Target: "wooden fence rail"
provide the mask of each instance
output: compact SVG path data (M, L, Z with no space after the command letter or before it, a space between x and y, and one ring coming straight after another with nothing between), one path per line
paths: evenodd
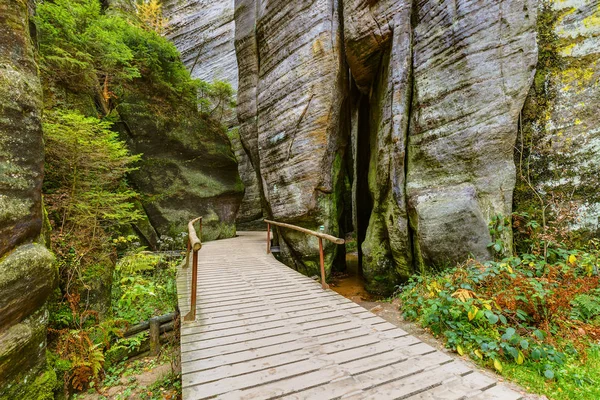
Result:
M323 240L327 240L333 243L340 245L345 243L345 240L322 232L313 231L305 228L285 223L265 219L264 222L267 223L267 254L271 253L270 245L271 225L280 226L278 227L294 230L317 237L319 241L320 269L322 287L324 290L330 288L326 282L326 277L324 265L324 261Z
M201 237L202 233L202 217L199 217L188 222L188 240L186 258L185 267L188 268L190 250L192 253L192 271L191 294L191 304L189 313L184 317L184 321L194 321L196 317L197 282L198 268L198 252L202 247ZM199 228L200 235L198 235L193 224L199 221Z

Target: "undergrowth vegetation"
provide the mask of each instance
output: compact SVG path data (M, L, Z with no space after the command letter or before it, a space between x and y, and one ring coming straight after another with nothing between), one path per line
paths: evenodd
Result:
M547 230L540 234L541 226L519 214L516 226L529 231L529 239L522 248L532 251L506 256L499 240L489 244L497 254L496 261L481 263L473 260L435 275L414 277L401 291L404 314L408 319L417 321L435 335L444 339L448 347L519 382L531 390L559 399L600 399L600 370L598 366L600 330L600 278L597 273L600 262L600 243L593 239L580 249L570 249L563 243L556 241L543 242L540 238L548 239ZM491 224L492 238L500 233L506 225L499 216Z
M131 226L147 218L140 204L140 196L129 183L128 176L138 168L142 155L132 155L115 126L124 124L119 115L118 106L127 93L152 91L153 112L160 113L164 104L180 104L192 110L196 104L201 117L217 126L233 105L231 85L223 82L208 83L192 79L174 45L164 38L165 24L159 0L140 0L129 3L134 6L131 10L110 6L99 0L52 0L38 3L35 18L39 48L39 64L44 90L44 111L43 123L46 157L46 172L43 189L48 219L47 233L59 266L60 278L58 287L49 304L50 314L48 346L50 353L48 358L62 380L60 391L68 395L78 391L101 387L103 379L115 375L115 365L144 347L147 340L147 332L124 338L123 333L130 325L177 310L175 267L180 260L145 251L145 242ZM161 250L180 250L184 248L182 239L162 237L157 243ZM168 383L176 388L178 378L170 377Z

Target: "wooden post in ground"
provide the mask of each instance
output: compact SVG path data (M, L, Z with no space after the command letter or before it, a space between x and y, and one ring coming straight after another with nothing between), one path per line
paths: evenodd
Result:
M271 242L270 237L271 230L270 229L270 223L267 223L267 254L271 253L270 252L270 246Z
M149 320L149 328L150 350L150 356L157 356L160 351L160 321L158 317L154 317Z
M196 317L196 311L197 289L198 262L198 250L193 250L192 263L192 271L191 294L191 298L190 311L184 318L185 321L195 321Z
M328 284L326 282L326 277L324 265L324 258L323 243L323 239L319 237L319 243L320 263L320 269L321 273L322 287L324 290L329 288Z

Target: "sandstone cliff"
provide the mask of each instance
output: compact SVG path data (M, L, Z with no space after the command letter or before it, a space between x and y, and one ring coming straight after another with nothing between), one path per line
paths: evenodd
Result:
M1 0L0 5L0 294L0 383L0 398L52 398L52 390L56 377L53 371L45 371L46 327L49 318L45 303L55 283L56 274L51 253L46 249L41 233L43 221L41 190L43 174L43 149L41 124L42 94L34 52L29 23L30 4L24 0Z
M510 215L515 177L513 151L519 114L532 81L537 58L536 23L537 6L534 0L446 3L427 1L320 1L308 6L300 2L237 0L236 5L236 45L240 75L238 101L241 139L263 184L264 199L273 218L314 229L322 224L331 234L342 235L348 230L355 230L362 252L363 271L370 290L388 294L395 284L418 269L460 261L470 254L482 259L490 257L488 224L495 214ZM309 238L281 231L284 253L298 266L311 270L316 248ZM344 201L344 181L352 183L352 205ZM332 266L337 248L327 248L327 265ZM344 214L353 214L353 226L344 226ZM503 239L510 247L510 236Z
M168 37L175 44L182 55L182 60L194 78L198 78L208 82L216 80L228 81L237 92L238 82L238 72L234 41L235 30L234 13L234 0L218 1L194 0L190 1L174 0L166 0L164 12L168 20ZM245 193L237 217L237 221L242 227L246 223L260 219L262 215L262 210L260 194L256 172L241 143L236 129L237 117L233 112L228 118L227 124L231 127L230 138L238 163L238 170L245 187Z

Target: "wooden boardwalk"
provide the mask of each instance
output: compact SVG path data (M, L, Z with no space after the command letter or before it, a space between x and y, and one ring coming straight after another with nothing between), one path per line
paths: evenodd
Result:
M475 371L465 363L456 360L426 344L349 300L330 290L323 291L318 283L287 267L265 252L265 232L240 232L237 238L206 243L199 254L198 291L198 314L195 322L185 322L181 329L181 351L183 399L318 399L438 399L515 400L521 398L520 394L501 385L494 379ZM182 316L189 310L191 268L181 269L178 278L179 302Z

